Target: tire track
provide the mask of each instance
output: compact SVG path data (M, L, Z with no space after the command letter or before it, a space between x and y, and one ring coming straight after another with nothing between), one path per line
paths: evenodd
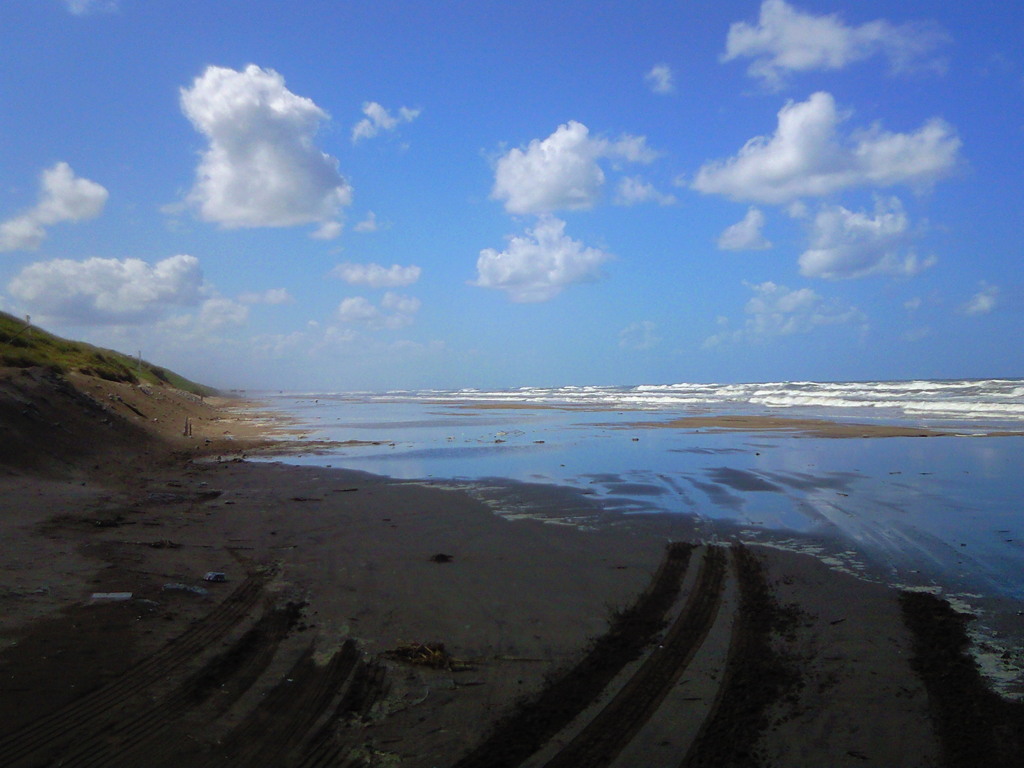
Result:
M229 649L213 658L200 670L188 678L168 696L132 712L111 726L76 743L74 749L61 757L61 764L81 768L112 768L145 764L152 766L181 746L175 727L183 717L207 703L217 693L207 712L210 720L214 719L239 698L267 667L281 643L298 621L302 605L293 603L267 613ZM136 757L144 748L157 757L140 762Z
M184 666L187 661L201 654L236 627L251 611L261 596L270 574L256 574L245 580L209 614L155 653L136 664L115 680L77 699L21 729L0 739L0 764L12 768L25 762L33 766L39 765L81 733L98 733L116 719L117 713L131 698L166 680L169 672Z
M691 596L659 647L653 650L637 671L603 709L554 757L546 764L545 768L602 768L611 764L658 707L675 684L703 642L715 621L721 601L727 570L727 556L721 548L713 546L708 548Z
M629 662L639 657L665 626L665 616L677 597L692 554L693 544L673 543L668 546L665 556L649 587L642 593L635 604L614 617L608 632L596 640L590 650L579 663L551 683L532 701L522 705L500 724L486 740L456 763L455 768L513 768L538 750L589 706Z
M332 717L322 725L307 744L297 768L342 768L347 765L346 759L354 746L340 738L339 731L347 723L353 720L366 720L373 705L382 697L386 690L386 668L379 664L359 661L357 665L350 685L339 702Z
M318 665L313 658L313 646L308 647L293 667L285 680L280 681L251 715L226 738L221 749L205 764L210 767L262 765L269 766L292 764L295 756L303 754L301 748L306 741L326 740L329 724L343 707L346 698L359 683L367 666L361 660L354 642L349 640L330 659L325 667ZM333 712L330 707L351 677L349 688ZM317 728L318 724L328 712L332 712L329 722ZM382 690L383 677L376 682L376 688ZM324 749L322 756L330 758L329 750Z
M768 725L768 708L799 680L799 673L772 645L772 634L786 628L795 618L794 612L779 606L768 583L761 562L745 547L736 543L732 548L740 589L740 608L719 693L710 712L679 768L749 768L760 764L756 744L761 733Z

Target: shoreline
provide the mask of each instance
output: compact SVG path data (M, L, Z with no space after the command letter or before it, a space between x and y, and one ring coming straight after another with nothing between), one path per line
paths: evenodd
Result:
M722 683L701 671L737 663L729 652L742 612L740 554L726 543L700 542L693 527L679 518L622 518L588 529L504 517L465 493L348 470L243 461L238 454L270 445L262 418L245 423L253 401L216 412L208 402L158 410L156 396L105 388L125 401L103 401L137 420L131 405L164 432L163 445L110 446L121 461L80 462L74 472L0 471L7 510L0 532L4 545L0 670L5 677L0 752L12 766L47 756L99 754L117 744L108 765L201 764L216 757L240 761L256 746L303 760L329 747L352 764L455 765L519 704L528 708L558 676L573 668L662 577L670 541L687 542L699 550L675 576L679 594L664 607L665 629L692 625L692 658L670 662L683 673L641 724L626 734L617 765L673 765L690 753L699 729L719 708L694 708L694 696L711 703ZM896 592L834 571L810 556L750 546L766 586L780 606L795 606L800 621L767 635L778 670L797 674L802 685L767 695L757 722L728 714L732 727L764 758L784 765L862 765L862 754L892 767L939 759L925 685L906 662L913 653ZM659 645L643 644L638 657L623 664L594 699L648 689L639 671ZM555 756L598 714L592 701L537 753ZM314 681L332 680L333 692L307 701L320 716L304 727L288 719L318 689ZM665 745L659 722L688 723L692 738ZM162 718L151 732L109 728L144 716ZM90 702L135 680L140 688L101 707ZM714 587L702 575L707 558L723 558ZM267 698L293 703L272 717L259 703ZM698 597L713 602L715 618L687 607ZM403 656L411 646L428 649L427 663ZM192 419L193 436L174 434L185 418ZM78 728L65 735L58 725L73 715ZM191 653L173 663L170 649L185 646ZM202 581L206 572L225 573L224 583ZM130 593L127 601L91 596ZM137 762L145 755L164 755L157 763ZM183 710L167 708L182 699L193 702Z

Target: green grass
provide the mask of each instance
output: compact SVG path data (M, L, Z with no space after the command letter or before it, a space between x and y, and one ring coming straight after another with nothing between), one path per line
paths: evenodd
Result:
M61 338L34 326L26 326L25 321L0 311L0 366L11 367L45 366L63 373L75 371L112 381L164 385L201 395L215 394L215 390L184 378L169 370L115 351Z

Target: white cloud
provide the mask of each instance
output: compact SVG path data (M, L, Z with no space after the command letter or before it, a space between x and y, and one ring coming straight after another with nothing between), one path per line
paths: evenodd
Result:
M229 326L243 326L248 318L249 311L248 307L237 301L223 297L215 297L205 300L200 308L199 319L201 326L207 329L214 329Z
M791 218L798 219L804 219L808 218L810 214L810 210L807 204L799 199L785 206L785 211Z
M639 321L632 323L619 332L619 346L624 349L641 350L647 350L656 346L661 340L656 334L656 324L650 321Z
M364 297L358 296L344 299L339 306L338 311L339 318L344 322L349 323L367 322L379 316L379 309Z
M837 135L837 126L848 116L838 113L833 97L828 92L816 92L806 102L789 102L778 112L778 128L771 137L759 136L748 141L736 156L724 161L709 162L700 168L692 184L699 192L725 195L736 200L750 200L782 205L803 196L824 196L850 187L907 185L924 188L951 172L956 163L961 142L952 126L934 117L914 133L893 133L882 130L878 125L853 133L847 140Z
M75 15L85 15L94 12L107 12L116 10L118 6L118 0L64 0L64 2L70 12Z
M507 249L501 252L491 249L481 250L477 264L478 278L473 284L482 287L504 290L513 302L542 302L553 298L571 284L597 280L601 275L599 267L613 257L609 254L594 248L588 248L564 234L565 222L549 215L543 215L533 229L528 229L526 235L510 237Z
M884 20L877 20L857 26L848 26L837 14L817 15L801 12L782 0L766 0L761 4L759 21L756 26L741 21L730 25L722 61L730 61L741 57L754 59L747 70L750 75L761 79L771 88L781 87L787 73L841 69L852 63L878 55L886 55L895 71L919 67L941 68L941 63L927 56L948 37L935 24L913 23L896 26Z
M804 276L833 279L857 278L873 274L915 275L935 264L935 257L920 259L913 253L900 254L909 239L909 222L899 198L876 198L874 216L863 212L853 212L841 206L826 206L818 213L811 224L811 247L799 256L800 271Z
M497 161L491 199L504 200L505 210L514 214L551 212L562 209L590 209L598 200L606 176L597 161L604 158L644 163L652 162L656 154L647 147L645 138L626 135L615 141L590 137L588 128L579 122L569 121L544 140L533 139L525 149L513 148Z
M763 250L771 248L772 244L762 234L765 218L763 213L755 207L750 207L742 220L724 230L718 240L718 248L724 250Z
M396 314L410 316L418 312L421 306L421 301L416 298L390 292L386 292L381 302L381 307Z
M366 117L357 123L352 130L352 142L355 143L361 140L374 137L382 130L387 131L394 131L400 123L412 122L420 114L421 110L404 107L400 108L397 116L393 116L383 106L376 102L364 102L362 111Z
M136 323L152 321L171 307L197 305L201 298L203 279L198 259L189 255L176 255L151 265L139 259L112 259L94 258L79 262L61 259L33 264L23 269L8 285L8 290L35 313L72 320L85 324Z
M352 325L364 325L374 328L383 328L394 330L410 325L421 306L421 300L387 291L383 297L379 307L362 296L345 298L338 307L338 317L341 322Z
M595 202L606 177L597 162L597 152L586 125L573 121L560 127L547 139L531 141L526 151L514 148L497 162L492 199L505 199L505 209L511 213L538 213L562 208L573 209L590 208Z
M343 230L343 224L338 221L327 221L311 233L312 238L320 240L330 240L338 238Z
M312 223L324 224L317 236L335 236L340 229L335 220L351 201L352 189L339 173L337 160L319 150L313 142L319 124L329 116L310 99L290 92L279 73L250 64L244 71L211 66L186 89L181 89L181 106L184 113L209 142L196 171L197 180L187 199L204 219L228 228L247 227L281 227Z
M281 288L275 288L269 289L261 293L244 293L238 297L238 301L244 304L257 304L278 305L295 301L287 289Z
M77 176L66 162L60 162L42 172L40 181L41 189L39 200L34 207L16 217L0 223L0 252L15 250L33 250L38 248L46 235L45 227L64 222L75 222L94 218L102 212L109 195L104 187L92 181Z
M980 290L971 297L971 299L961 306L960 310L963 314L970 315L978 315L987 314L994 310L998 303L998 298L1001 291L999 287L982 281Z
M322 339L320 343L313 347L316 352L326 348L334 350L349 348L360 338L360 334L356 331L350 328L341 328L334 326L329 326L324 331Z
M593 139L599 157L636 163L648 164L657 159L658 153L646 145L646 137L623 134L616 142L603 139Z
M376 214L372 211L368 211L366 218L359 222L354 227L355 232L365 233L376 232L380 227L377 221Z
M387 268L375 263L362 264L348 263L343 263L334 268L330 274L354 285L365 285L373 288L398 287L410 285L418 281L422 271L420 267L414 265L404 266L394 264Z
M777 337L809 333L823 326L855 324L864 325L866 320L861 311L838 300L827 300L813 290L806 288L793 290L769 281L754 285L748 285L755 294L747 303L744 309L747 316L741 328L733 330L726 329L704 341L706 347L731 342L755 342ZM728 326L728 321L723 319L723 324Z
M652 201L662 205L671 205L676 203L676 198L672 195L659 192L652 184L645 182L639 177L624 177L620 180L617 190L615 200L616 204L628 206Z
M666 64L657 64L645 75L644 79L651 91L658 94L664 94L671 93L674 89L673 73L670 67Z

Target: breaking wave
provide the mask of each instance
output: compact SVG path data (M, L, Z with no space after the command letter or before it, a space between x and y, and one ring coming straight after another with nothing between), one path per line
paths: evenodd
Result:
M505 390L462 389L387 393L387 398L454 402L635 409L696 411L710 409L744 412L797 412L831 418L854 415L871 418L951 420L955 421L988 420L1024 422L1024 379L986 379L982 380L939 380L832 382L697 383L647 384L623 387L607 386L523 387Z

